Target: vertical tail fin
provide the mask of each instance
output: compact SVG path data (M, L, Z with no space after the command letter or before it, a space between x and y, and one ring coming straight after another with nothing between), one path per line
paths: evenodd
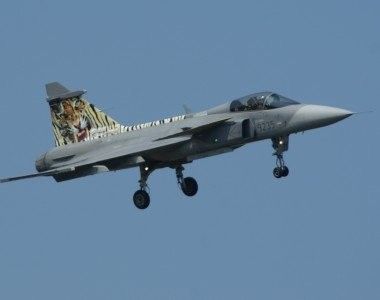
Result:
M71 91L56 81L46 84L47 100L50 107L55 144L57 146L65 145L95 139L107 135L120 133L124 127L92 104L81 97L87 92L85 90Z
M54 99L59 97L62 95L69 93L70 91L59 83L57 82L53 82L45 85L46 89L46 94L47 92L48 99Z

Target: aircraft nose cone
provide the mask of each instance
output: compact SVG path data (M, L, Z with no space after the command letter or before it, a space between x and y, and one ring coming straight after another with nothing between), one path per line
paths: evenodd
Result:
M344 119L352 115L353 112L344 109L326 106L314 105L305 105L298 110L295 114L292 119L293 124L297 127L301 127L303 131L306 130L326 126L335 123Z
M344 119L348 117L354 113L352 112L344 109L326 106L314 105L306 105L300 109L299 113L304 115L307 119L325 121L332 121L333 123Z

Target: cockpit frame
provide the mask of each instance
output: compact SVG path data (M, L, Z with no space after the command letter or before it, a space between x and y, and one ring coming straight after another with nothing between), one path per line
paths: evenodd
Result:
M230 103L230 112L255 111L272 109L286 106L291 105L300 104L295 101L275 93L269 92L264 92L262 93L258 93L249 95L235 100Z

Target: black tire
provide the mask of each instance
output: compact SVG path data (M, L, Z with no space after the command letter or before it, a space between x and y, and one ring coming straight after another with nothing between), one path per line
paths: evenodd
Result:
M191 196L189 197L196 195L196 194L198 190L198 186L197 182L194 178L190 177L187 177L183 179L183 183L181 186L181 188L183 192L186 196Z
M281 178L282 176L282 172L281 168L277 167L273 169L273 174L275 178Z
M287 166L283 166L281 172L282 177L285 177L289 175L289 170Z
M149 194L145 191L143 190L139 190L135 192L133 196L133 201L136 207L140 209L145 209L149 206L150 202L150 198Z

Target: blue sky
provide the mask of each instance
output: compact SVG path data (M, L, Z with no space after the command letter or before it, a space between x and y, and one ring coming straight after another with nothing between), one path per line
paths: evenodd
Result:
M272 175L274 162L270 141L265 141L249 145L230 154L197 161L187 166L185 174L197 178L200 190L196 198L188 199L178 190L173 170L160 170L150 177L151 205L147 211L137 211L130 199L137 188L138 173L136 169L90 177L60 184L45 178L0 185L0 299L378 299L380 295L380 214L378 168L379 131L378 116L379 109L380 25L378 15L380 7L377 1L125 1L89 2L91 1L1 1L0 6L0 74L2 143L0 149L1 177L33 172L36 156L54 146L44 88L46 82L59 81L71 88L88 89L88 98L120 122L131 124L181 114L184 102L196 112L252 92L270 89L302 102L334 106L357 111L375 110L372 114L357 115L333 126L292 136L285 158L291 174L286 180L275 180Z

